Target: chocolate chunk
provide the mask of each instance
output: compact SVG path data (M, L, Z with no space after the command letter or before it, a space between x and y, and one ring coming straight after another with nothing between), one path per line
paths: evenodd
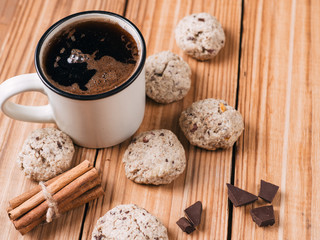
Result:
M103 235L97 235L99 236L94 236L96 240L101 240L106 237Z
M188 234L192 233L195 229L193 225L184 217L180 218L176 223L182 230L182 231L187 233Z
M265 206L257 208L252 209L251 208L250 213L254 222L260 227L271 225L275 224L275 220L273 206L271 205L269 206Z
M227 183L228 191L228 197L235 207L242 206L253 202L259 199L258 198L258 197L246 191L232 185Z
M215 52L215 50L213 49L205 49L211 54Z
M191 131L192 133L196 131L198 128L196 123L194 123L192 129L190 129L190 133Z
M191 223L195 226L197 226L199 225L201 221L202 207L202 203L199 201L198 201L192 205L184 210L186 215Z
M264 200L270 203L271 203L275 196L279 188L279 186L277 186L271 183L267 182L263 180L261 180L260 189L259 195L258 196Z

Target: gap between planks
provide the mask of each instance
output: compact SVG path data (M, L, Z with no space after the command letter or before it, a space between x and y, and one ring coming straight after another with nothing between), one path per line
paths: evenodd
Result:
M239 88L241 64L242 42L243 30L243 26L244 6L244 0L242 0L241 3L241 8L240 29L240 36L239 45L238 64L237 85L236 90L235 109L237 109L238 111L239 95ZM227 236L227 240L231 240L232 238L232 230L233 210L233 206L230 200L228 200L228 215ZM232 158L230 180L230 184L234 185L235 171L235 164L237 149L236 143L235 143L232 150Z
M84 208L83 218L81 224L80 232L79 233L79 238L77 239L81 240L82 239L84 226L87 213L89 204L91 202L89 202L85 204L85 210ZM93 165L95 168L97 158L98 156L98 152L99 154L100 149L96 149L96 151L94 159Z

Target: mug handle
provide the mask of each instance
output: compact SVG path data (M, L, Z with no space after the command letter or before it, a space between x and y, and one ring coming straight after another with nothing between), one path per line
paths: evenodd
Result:
M35 91L40 92L46 95L43 84L40 79L36 73L32 73L30 74L25 74L13 77L3 82L0 86L0 107L4 114L14 119L23 121L34 122L39 122L41 123L46 122L50 122L54 123L53 113L50 105L36 106L26 106L18 104L8 101L10 97L26 91Z

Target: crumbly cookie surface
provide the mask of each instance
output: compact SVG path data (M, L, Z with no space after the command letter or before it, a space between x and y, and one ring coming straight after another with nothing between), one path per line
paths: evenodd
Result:
M188 92L190 88L191 84L191 70L189 66L182 58L175 54L169 51L165 51L149 56L146 61L146 92L147 96L159 103L170 103L182 99Z
M115 240L113 239L122 240L138 239L140 240L149 239L168 240L167 230L165 226L154 216L144 209L137 206L133 204L128 204L126 205L120 205L110 210L102 217L98 220L92 234L92 240Z
M211 59L218 54L218 53L225 44L225 34L221 25L217 19L213 16L208 13L197 13L182 18L175 29L175 37L177 45L187 54L199 60L207 60Z
M21 151L18 156L18 162L20 167L24 172L26 176L34 180L39 181L45 181L56 176L61 173L67 170L71 167L74 151L74 147L73 143L71 139L68 135L61 131L57 129L53 128L44 128L42 129L37 129L32 132L25 141Z
M193 145L210 150L214 150L220 148L231 148L243 131L244 127L243 119L240 113L232 107L227 104L227 102L210 98L210 99L201 100L193 103L193 104L182 112L179 121L180 126L186 137L192 145Z
M154 130L141 133L134 138L132 142L128 147L125 152L122 160L124 164L127 178L137 183L150 184L156 185L163 184L168 184L178 177L184 170L186 166L186 160L184 148L174 133L169 130L163 129L158 130Z

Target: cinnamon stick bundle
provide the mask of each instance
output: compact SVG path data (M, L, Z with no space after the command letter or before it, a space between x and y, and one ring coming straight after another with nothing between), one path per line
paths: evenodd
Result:
M80 164L72 169L44 183L45 189L51 195L53 203L46 199L45 195L41 186L37 186L31 190L9 201L9 206L7 209L8 215L15 227L22 235L32 230L32 229L48 219L46 215L49 207L54 203L58 212L54 214L60 214L80 206L104 194L104 192L101 186L101 180L97 170L91 166L89 161L85 160Z

